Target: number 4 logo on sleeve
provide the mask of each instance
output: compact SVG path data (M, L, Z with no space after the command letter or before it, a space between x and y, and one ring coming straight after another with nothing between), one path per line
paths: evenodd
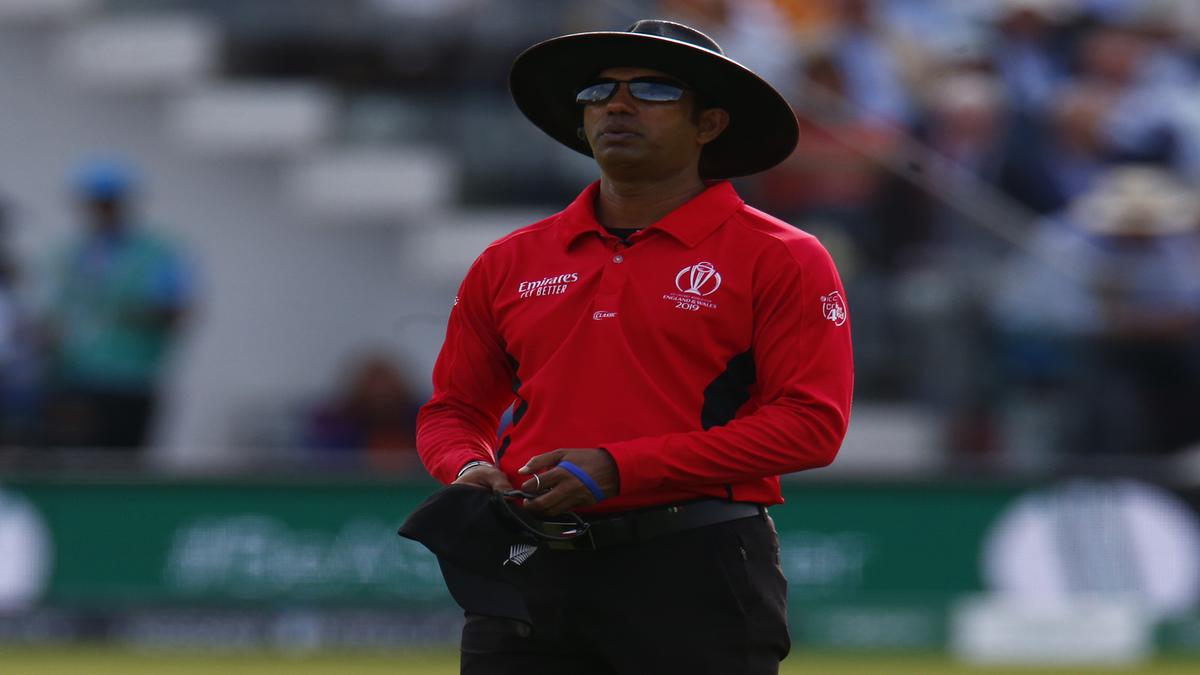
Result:
M823 317L832 322L837 326L842 326L846 321L848 317L847 309L843 299L839 291L834 291L820 297Z

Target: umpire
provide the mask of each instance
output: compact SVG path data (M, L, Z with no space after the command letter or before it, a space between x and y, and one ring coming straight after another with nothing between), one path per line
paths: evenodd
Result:
M831 463L848 427L852 386L851 342L844 290L831 259L815 238L743 203L727 179L769 169L795 148L799 128L791 108L767 82L723 54L718 44L692 27L646 19L624 31L566 35L533 46L515 60L509 80L515 103L532 122L554 139L595 159L601 176L562 212L501 238L481 253L461 285L434 373L434 395L418 417L418 448L425 466L441 482L529 494L522 513L552 520L573 511L587 522L535 551L515 547L508 563L522 566L529 580L520 590L530 621L469 611L462 638L463 674L774 674L789 650L785 581L780 568L778 539L765 507L782 502L779 475ZM497 443L500 416L511 404L514 423Z

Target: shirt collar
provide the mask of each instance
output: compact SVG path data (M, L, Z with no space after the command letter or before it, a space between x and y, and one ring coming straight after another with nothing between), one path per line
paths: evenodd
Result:
M701 193L650 226L647 230L661 230L690 248L694 248L738 210L744 203L729 181L720 181L711 184ZM567 248L578 239L588 233L604 234L605 230L595 218L595 202L600 183L596 181L587 187L563 212L557 227L563 246Z

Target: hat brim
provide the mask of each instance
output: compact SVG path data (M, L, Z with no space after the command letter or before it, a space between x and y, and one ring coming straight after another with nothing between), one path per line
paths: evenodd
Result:
M510 92L519 109L538 127L562 144L591 157L592 147L576 133L581 125L581 110L574 98L579 89L602 70L613 67L633 66L660 70L698 89L710 104L729 111L730 126L703 150L700 165L702 178L729 178L757 173L780 163L792 153L798 141L799 127L796 116L782 95L755 73L731 59L683 41L658 36L626 32L594 32L569 35L548 40L530 47L515 60L509 78Z

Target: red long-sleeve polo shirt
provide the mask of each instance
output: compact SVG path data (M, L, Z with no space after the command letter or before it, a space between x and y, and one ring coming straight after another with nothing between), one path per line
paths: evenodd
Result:
M489 246L472 265L458 293L433 378L434 395L419 415L417 447L427 469L446 484L471 460L496 461L516 486L525 480L515 472L532 456L565 447L604 447L618 463L621 492L591 510L614 511L710 496L764 504L781 503L778 475L830 464L844 436L850 412L853 374L850 332L844 289L829 255L814 237L744 204L729 182L719 182L625 243L608 233L594 218L598 182L590 186L563 212L510 234ZM514 403L513 425L497 440L498 418Z

